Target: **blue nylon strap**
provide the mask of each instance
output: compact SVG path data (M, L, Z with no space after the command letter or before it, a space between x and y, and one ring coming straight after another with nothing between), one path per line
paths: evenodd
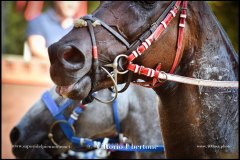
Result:
M112 104L113 114L115 124L117 132L117 133L121 133L120 124L118 112L117 103L117 99L115 99Z
M74 110L73 112L74 112L78 115L83 111L82 108L81 109L78 105ZM73 125L73 124L75 121L75 119L74 119L70 116L68 120L68 123L72 125Z
M60 126L62 131L63 131L65 136L70 140L71 140L71 137L75 135L74 134L71 127L70 128L69 124L61 123L59 123L59 127ZM61 114L59 116L58 114L55 118L54 116L55 120L59 121L60 120L65 120L66 122L66 118Z
M62 112L73 103L73 100L69 99L63 104L63 105L59 107L59 112L58 114L60 114L60 113L63 114Z
M42 99L53 116L54 117L59 113L59 109L55 102L53 101L49 92L47 91L42 95Z
M89 139L84 139L84 140L83 144L87 146L94 147L94 141L93 141ZM75 144L81 145L80 140L82 138L78 137L74 137L74 135L71 139L71 142Z
M80 137L72 137L71 140L71 142L75 144L80 145Z
M114 137L116 138L109 138L108 144L109 143L115 143L113 144L119 143L119 136ZM95 139L94 141L101 142L103 142L104 138L97 138L99 139Z
M53 115L54 119L58 121L61 120L65 120L66 122L66 119L63 114L59 114L59 109L57 105L51 97L50 93L47 90L42 96L41 98L49 110L52 115ZM73 137L73 132L71 128L68 124L63 123L59 123L60 126L66 137L70 140L71 140L72 135Z
M68 120L68 123L72 125L74 125L72 124L76 121L70 117Z
M65 102L59 109L57 105L51 97L50 93L47 91L42 95L42 99L45 104L55 119L56 120L66 120L62 112L70 105L73 101L69 99L67 102ZM140 148L135 146L129 145L121 145L108 144L107 146L110 150L121 151L125 151L144 152L157 152L164 151L164 149L163 145L161 145L155 146L150 149L146 148ZM72 143L80 145L80 137L75 137L73 134L72 127L68 126L73 124L75 120L71 118L71 115L68 121L68 124L62 123L59 124L61 128L65 135ZM114 119L116 127L117 132L120 133L120 123L118 115L117 103L116 99L112 105L114 115ZM87 146L94 147L94 142L101 142L104 140L95 141L88 139L84 139L84 140L83 144ZM80 114L83 110L79 107L77 107L73 110L76 114ZM109 143L116 143L116 139L111 139L110 138Z

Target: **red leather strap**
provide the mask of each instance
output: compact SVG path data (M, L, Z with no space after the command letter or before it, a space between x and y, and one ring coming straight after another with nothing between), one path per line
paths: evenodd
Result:
M94 59L98 59L98 57L97 46L93 46L93 52L92 50L93 56Z
M79 106L82 110L85 110L86 108L86 106L80 103Z
M146 87L150 87L150 88L159 86L163 84L163 82L159 82L157 83L160 70L161 66L160 63L154 71L152 68L147 68L143 66L140 66L136 64L132 64L132 61L143 53L152 43L153 39L155 40L159 37L163 30L167 27L170 22L176 15L178 11L178 9L181 3L181 1L177 1L175 5L171 11L170 11L166 17L161 23L160 25L153 34L148 37L137 49L137 50L132 52L128 57L128 63L129 61L128 67L127 69L134 72L134 73L138 73L140 75L144 75L148 77L154 77L153 81L147 82L137 82L135 83L143 85ZM182 7L180 15L179 28L178 34L177 49L174 61L169 73L173 73L175 69L179 62L180 58L182 45L185 22L187 11L187 1L183 1L185 2L182 2ZM150 86L145 86L148 85Z
M181 3L181 1L177 1L175 5L175 7L173 7L173 8L167 15L155 31L155 32L146 39L137 49L138 50L133 51L128 57L128 62L131 62L145 51L152 43L153 39L155 40L158 39L158 38L164 29L167 28L168 25L174 17L174 15L170 12L172 12L176 15L178 11L178 9Z
M158 74L157 74L158 73L159 73L160 69L161 69L161 63L159 63L156 68L156 69L154 70L159 72L155 72L157 73L155 75L154 74L154 78L152 82L152 86L156 86L155 85L158 81Z
M181 2L182 1L177 1L174 8L171 10L163 21L166 25L167 26L174 17L172 13L171 12L171 11L175 13L175 15L177 14L179 6L180 6ZM163 24L161 23L160 25L153 34L154 35L154 39L157 40L162 32L165 28Z
M131 62L143 53L151 44L153 40L150 36L149 38L148 38L134 51L128 56L128 62Z
M179 62L180 58L183 38L183 35L185 23L187 9L186 11L187 3L187 1L184 1L182 6L183 10L182 8L180 17L179 30L178 35L177 50L175 56L175 58L172 66L169 72L171 74L173 73ZM181 15L185 16L185 17L181 17Z

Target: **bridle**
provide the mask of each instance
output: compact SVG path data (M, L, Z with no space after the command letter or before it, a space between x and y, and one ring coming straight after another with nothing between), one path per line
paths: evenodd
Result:
M150 35L156 30L161 23L162 20L167 14L174 6L176 2L174 0L165 10L157 20L152 24L150 28L146 31L136 40L131 44L129 44L127 40L120 34L111 27L101 20L97 18L92 15L87 15L79 19L74 22L74 25L76 28L81 27L85 27L87 26L89 31L92 43L92 47L93 63L92 68L95 74L92 75L94 75L93 80L97 81L99 77L97 76L100 72L100 68L109 75L109 76L113 82L115 95L112 99L108 101L104 101L97 99L99 101L103 103L109 103L115 100L118 92L119 93L124 92L128 87L131 81L131 77L130 75L128 81L121 91L118 91L116 86L117 84L117 75L120 74L126 74L129 70L123 71L118 70L118 63L119 59L123 57L127 58L128 53L129 54L134 50ZM126 54L125 52L126 55L121 55L117 56L112 64L107 64L103 66L99 66L98 54L95 35L94 32L93 27L98 25L100 25L103 27L125 45L127 49ZM111 67L113 68L113 72L114 80L111 75L110 77L111 74L103 67ZM95 86L95 84L92 85Z
M57 124L58 125L59 125L64 134L71 143L82 147L90 147L91 149L95 148L94 155L98 157L107 156L110 154L110 150L104 148L107 144L111 149L112 147L111 151L124 151L147 152L160 152L164 151L164 149L163 145L156 145L154 149L144 149L134 148L134 146L125 146L126 143L127 145L127 139L123 134L121 129L117 106L117 102L118 101L114 100L112 106L114 123L115 123L116 134L114 138L100 138L93 140L88 138L78 137L76 136L76 132L74 127L73 124L77 121L80 114L84 111L87 106L80 103L78 107L77 105L73 110L72 113L68 119L66 119L64 115L64 111L73 104L74 101L70 99L67 99L65 103L60 106L58 106L52 98L49 92L45 91L41 98L47 108L55 120L51 125L49 130L48 137L54 145L59 146L61 146L56 142L54 138L53 131ZM87 153L83 155L85 156L89 155ZM90 153L92 157L94 153ZM119 145L121 145L120 149Z
M117 93L125 91L131 82L131 78L132 74L137 74L142 75L153 78L151 82L137 83L146 87L158 87L164 83L161 80L167 81L165 80L195 85L209 86L214 87L229 87L238 88L238 81L212 81L192 78L175 75L173 75L175 69L180 61L184 29L185 25L185 20L187 17L187 1L173 1L164 11L156 21L152 24L150 28L146 31L134 42L130 45L124 37L101 20L91 15L84 16L75 22L74 27L80 27L87 26L89 30L92 43L93 64L92 68L94 72L93 82L97 82L99 78L100 69L107 73L113 82L114 86L114 91L115 95L112 100L107 101L97 100L103 103L109 103L113 101L117 98ZM171 68L168 73L163 72L165 71L160 71L161 67L161 63L157 64L156 69L149 68L132 63L136 58L140 56L150 47L152 43L158 39L160 35L167 27L172 20L177 14L180 9L179 22L177 48L174 60ZM117 56L112 64L108 64L101 66L99 66L98 54L95 35L94 34L93 26L97 26L95 25L100 25L104 28L114 36L127 47L127 51L123 54ZM126 84L124 88L120 91L117 90L117 74L125 74L129 71L131 71ZM118 63L120 58L125 58L128 63L127 70L123 71L118 70ZM113 77L109 75L112 75L103 67L113 67ZM92 85L94 89L95 83Z

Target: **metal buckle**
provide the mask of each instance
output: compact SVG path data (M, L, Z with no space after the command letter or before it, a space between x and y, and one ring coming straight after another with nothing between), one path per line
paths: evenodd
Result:
M180 7L178 6L176 6L176 3L173 7L172 5L172 11L175 7L179 12Z
M157 29L158 25L155 21L151 26L150 29L151 33L152 33Z

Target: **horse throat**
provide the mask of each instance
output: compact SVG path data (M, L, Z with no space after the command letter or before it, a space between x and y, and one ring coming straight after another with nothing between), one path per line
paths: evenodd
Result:
M198 158L225 158L229 156L237 157L238 135L238 89L205 87L189 85L172 82L168 82L160 87L155 89L159 96L163 105L159 108L160 120L167 158L177 158L181 157ZM191 35L186 41L183 56L175 73L184 76L212 80L229 81L238 80L238 62L230 43L221 27L217 22L213 14L205 2L190 2L188 20L189 30L186 32Z

